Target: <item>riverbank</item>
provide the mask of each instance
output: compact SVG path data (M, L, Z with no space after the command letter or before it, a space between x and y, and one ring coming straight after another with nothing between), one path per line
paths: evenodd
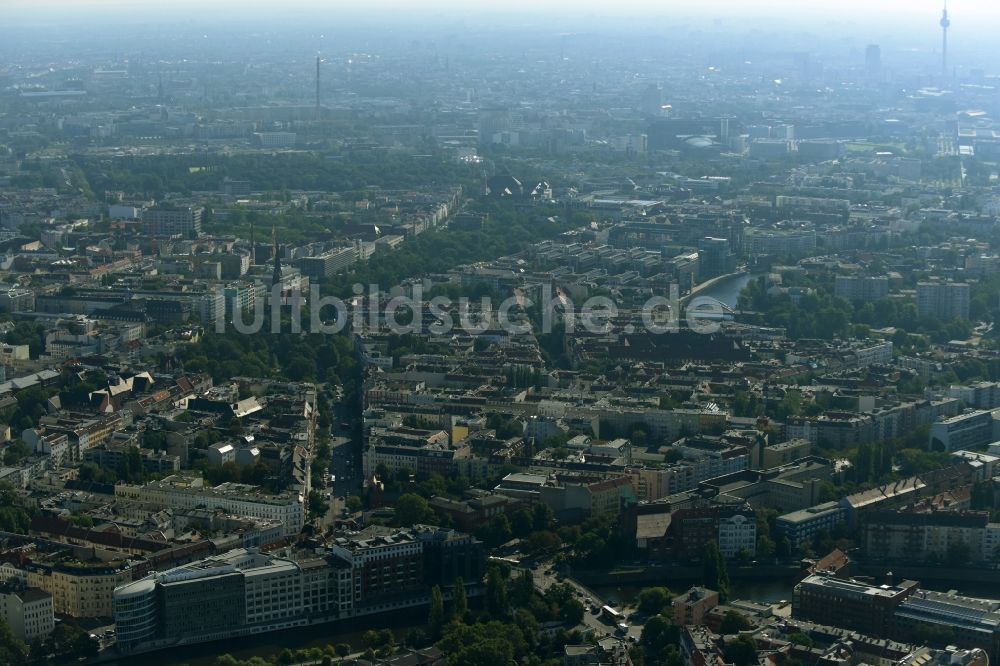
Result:
M719 290L730 282L738 280L749 275L745 269L731 273L722 275L712 278L693 287L691 291L681 299L682 303L696 296L703 295L712 296L732 307L736 304L734 303L729 303L720 298L718 298L711 293L705 293ZM739 291L743 290L741 285Z
M890 573L893 581L916 580L923 589L938 591L954 590L965 596L990 599L1000 599L1000 570L982 568L908 565L895 563L867 562L852 561L851 567L852 575L880 584L887 581ZM644 587L665 586L677 593L701 583L703 573L701 566L674 566L642 567L638 566L607 571L573 571L572 577L586 585L614 605L627 605L633 602ZM794 564L782 565L759 565L743 567L730 565L729 570L731 597L769 603L791 599L795 585L805 573L801 566Z
M734 310L738 309L740 295L749 283L762 275L761 273L752 273L746 270L742 270L714 278L698 285L687 295L680 299L682 308L688 304L690 300L696 297L707 297L713 299Z
M584 584L594 586L621 585L659 585L700 580L704 569L699 565L693 566L641 566L604 571L573 571L571 576ZM727 570L731 581L749 581L774 580L794 582L801 578L803 570L800 564L776 565L729 566Z
M241 637L168 648L135 655L104 655L96 661L103 665L114 666L131 666L140 662L145 666L173 666L180 663L189 666L211 666L221 654L230 654L238 660L248 660L255 656L266 657L275 656L286 648L294 650L325 647L332 644L347 643L355 650L361 649L363 634L370 629L391 629L398 644L402 644L410 629L424 629L426 610L422 607L379 614L377 626L372 620L372 616L363 616L331 622Z
M855 576L863 576L880 583L885 581L891 573L892 580L897 582L904 579L916 580L925 588L938 590L956 589L969 596L988 596L992 598L1000 598L1000 570L996 569L969 567L911 565L896 563L872 562L851 562L852 572Z

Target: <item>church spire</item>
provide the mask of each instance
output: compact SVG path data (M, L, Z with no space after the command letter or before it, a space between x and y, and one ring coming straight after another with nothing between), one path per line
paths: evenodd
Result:
M281 283L281 266L278 241L277 240L276 227L272 225L273 261L273 266L272 285Z

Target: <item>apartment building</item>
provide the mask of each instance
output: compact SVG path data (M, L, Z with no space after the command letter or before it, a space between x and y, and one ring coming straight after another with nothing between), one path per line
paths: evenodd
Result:
M969 318L970 294L970 286L966 283L938 282L918 282L916 292L918 313L923 316L946 320Z
M55 627L53 595L39 589L8 585L0 587L0 618L22 642L31 643L44 638L51 634Z
M115 588L133 580L133 570L130 563L121 561L92 563L73 559L48 561L33 561L24 567L24 581L28 587L39 589L51 595L54 612L77 618L109 617L113 615L112 596Z
M674 625L680 627L691 625L700 626L704 624L705 617L711 610L719 605L719 595L716 591L700 587L693 587L686 592L674 598L671 603L671 607Z
M956 552L974 562L995 562L1000 554L996 549L1000 543L1000 523L989 523L989 512L977 511L877 511L867 516L862 527L861 547L868 557L894 561L917 562L949 562Z
M225 483L215 487L205 486L202 479L179 476L172 476L141 486L119 483L115 488L115 495L118 499L156 507L191 509L197 508L218 509L234 515L280 522L284 527L284 536L291 536L300 532L305 520L305 512L301 495L297 492L286 492L278 494L269 494L256 486L234 483Z
M887 298L889 294L889 278L884 276L851 276L839 275L835 277L834 288L835 296L853 302L872 303Z
M967 407L983 410L988 410L1000 407L1000 383L996 382L983 381L968 385L951 385L948 390L948 395L965 403Z
M638 507L629 513L625 519L628 531L634 534L636 547L651 561L691 561L700 559L704 553L705 544L709 541L716 541L724 558L732 558L741 553L747 553L752 557L756 551L756 520L754 511L748 504L718 504L672 508L669 504L647 504Z

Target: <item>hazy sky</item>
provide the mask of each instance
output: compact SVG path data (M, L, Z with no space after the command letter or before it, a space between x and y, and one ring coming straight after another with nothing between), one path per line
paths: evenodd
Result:
M89 40L94 48L113 47L121 41L113 36L117 32L125 38L156 41L159 29L172 34L188 31L218 34L252 31L317 32L333 37L344 47L364 28L371 37L405 33L408 39L434 39L444 32L464 31L482 38L486 31L520 30L522 34L597 32L625 37L641 34L663 34L668 43L694 40L702 47L724 49L730 41L712 42L711 35L751 35L755 47L771 44L810 50L842 51L858 48L858 44L879 43L887 50L935 51L940 45L939 19L943 0L269 0L267 0L0 0L0 31L9 42L36 39L64 41ZM957 62L994 71L997 61L996 27L1000 22L1000 0L948 0L951 19L950 46ZM302 40L305 49L325 50L326 42ZM671 40L668 34L683 25L684 32ZM25 47L8 43L16 55Z
M56 9L91 10L95 8L135 9L142 8L172 12L188 9L261 10L279 13L294 9L324 10L334 12L370 12L388 8L418 9L425 8L456 10L465 13L474 13L478 6L489 8L574 11L601 14L620 14L624 12L648 12L663 13L693 10L730 13L783 12L799 14L816 11L844 16L848 14L896 13L938 15L941 7L941 0L618 0L614 2L579 0L547 0L544 4L531 0L505 0L498 4L484 0L317 0L285 0L277 4L272 0L0 0L0 17L6 9L30 10L34 13ZM1000 15L1000 4L993 0L951 0L949 6L954 18L993 15Z

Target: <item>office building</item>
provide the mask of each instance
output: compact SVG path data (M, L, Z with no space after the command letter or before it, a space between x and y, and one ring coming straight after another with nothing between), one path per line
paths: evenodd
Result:
M171 236L178 235L188 238L200 234L204 209L200 207L189 206L185 207L161 205L143 210L142 219L148 234L156 236Z
M814 251L816 247L816 232L812 229L797 230L791 231L752 228L745 231L744 238L747 251L751 256L794 257L806 255Z
M312 570L294 561L262 553L252 549L238 549L163 572L158 572L114 590L112 598L119 651L128 653L142 647L162 647L200 642L308 624L304 611L307 604L331 611L330 598L339 598L348 585L339 585L336 577L314 585L314 577L306 572Z
M897 585L876 585L853 580L846 580L824 573L815 573L807 576L795 586L793 593L793 617L810 621L883 636L888 635L892 622L893 613L917 588L917 581L904 581Z
M929 435L929 445L931 450L950 452L965 449L971 449L985 446L996 440L997 420L993 411L977 410L972 410L965 413L932 423Z
M965 648L980 648L987 652L991 660L997 659L1000 654L1000 601L996 600L965 597L953 592L939 592L927 590L917 590L896 609L893 620L893 635L904 640L914 640L926 635L928 625L944 630L950 635L948 643Z
M333 249L312 257L304 257L298 260L298 266L302 274L312 279L321 279L329 277L347 268L359 259L357 252L353 246Z
M297 141L297 133L293 132L257 132L252 135L255 145L262 148L289 148L294 147Z
M830 532L841 523L845 522L846 511L835 501L828 502L782 515L776 519L776 530L779 537L788 538L793 547L810 542L819 534L824 531Z
M877 77L881 72L881 50L879 45L875 44L871 44L866 47L865 54L865 63L866 73L871 77Z
M478 595L485 567L481 544L471 536L443 528L419 526L404 530L374 526L307 549L282 551L282 555L241 548L158 573L114 589L113 600L118 650L124 653L236 637L427 605L431 588L438 585L450 599L458 576L464 579L468 596Z
M699 243L698 259L699 263L699 279L707 279L734 272L736 264L736 257L733 253L729 239L723 238L705 237Z
M782 139L756 139L750 143L749 150L750 157L760 159L779 159L787 157L790 153L791 145L789 141Z

